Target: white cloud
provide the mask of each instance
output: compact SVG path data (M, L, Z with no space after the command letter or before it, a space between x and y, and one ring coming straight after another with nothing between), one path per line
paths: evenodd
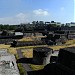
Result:
M28 22L28 20L26 14L22 13L20 13L14 16L8 17L0 18L0 24L18 24Z
M16 15L16 17L21 18L25 18L27 16L23 13L20 13Z
M26 14L22 13L20 13L16 15L17 21L22 22L23 22L27 21L27 17Z
M63 11L66 9L63 7L61 7L60 10Z
M59 13L60 11L59 15L63 17L64 16L65 17L67 13L66 12L65 7L61 7Z
M36 15L46 16L50 14L49 13L47 10L39 9L37 10L35 10L32 12Z
M0 18L0 24L20 24L20 23L28 23L28 22L32 22L33 20L36 20L37 21L37 20L43 20L44 21L47 20L50 16L46 16L50 14L47 12L47 10L42 10L42 9L34 10L34 11L32 11L32 13L19 13L13 16L3 17L3 18ZM41 15L41 16L37 16L37 15ZM33 13L33 12L35 12ZM34 15L35 14L35 15Z

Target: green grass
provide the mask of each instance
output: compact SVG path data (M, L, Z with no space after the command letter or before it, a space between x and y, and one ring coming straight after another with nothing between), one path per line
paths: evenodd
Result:
M18 65L18 70L19 68L20 75L26 75L26 73L21 63L16 64Z
M31 63L30 68L31 66L32 70L40 70L44 68L44 65L32 65Z
M18 58L19 60L19 58L18 54L15 54L16 61Z
M25 69L23 67L21 63L19 63L17 64L19 71L20 75L26 75ZM16 60L20 59L19 58L18 54L15 54Z

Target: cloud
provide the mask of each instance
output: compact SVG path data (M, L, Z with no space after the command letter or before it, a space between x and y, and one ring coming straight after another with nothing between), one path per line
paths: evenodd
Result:
M8 17L0 18L0 24L18 24L28 22L28 20L26 14L22 13L20 13L14 16Z
M27 21L27 17L26 14L22 13L20 13L16 15L17 21L22 22L23 22Z
M21 13L20 13L16 15L16 17L23 18L27 17L26 16L25 14Z
M66 7L61 7L59 13L60 11L59 15L63 17L64 15L64 18L67 14L65 8Z
M36 15L45 16L49 15L49 12L47 10L39 9L38 10L34 10L33 13Z
M19 13L13 16L11 16L0 18L0 24L16 24L25 23L32 22L33 20L37 20L35 21L39 20L43 20L43 21L47 20L50 16L46 16L50 14L47 12L49 10L45 10L39 9L37 10L32 11L32 13ZM34 12L34 13L33 14L33 12ZM35 14L35 15L34 16L34 14ZM38 15L39 15L39 16L38 17Z
M63 11L66 9L63 7L61 7L60 10Z

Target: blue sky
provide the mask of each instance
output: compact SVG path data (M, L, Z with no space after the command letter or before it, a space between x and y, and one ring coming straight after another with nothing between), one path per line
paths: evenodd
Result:
M23 23L32 22L33 20L38 21L36 20L49 21L53 21L51 20L57 21L63 23L70 22L74 22L74 0L0 0L0 23L5 24L16 24Z

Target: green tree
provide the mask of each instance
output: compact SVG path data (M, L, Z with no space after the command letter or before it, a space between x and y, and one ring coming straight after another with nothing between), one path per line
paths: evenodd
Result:
M3 36L7 36L8 34L9 33L5 30L4 30L1 35Z

